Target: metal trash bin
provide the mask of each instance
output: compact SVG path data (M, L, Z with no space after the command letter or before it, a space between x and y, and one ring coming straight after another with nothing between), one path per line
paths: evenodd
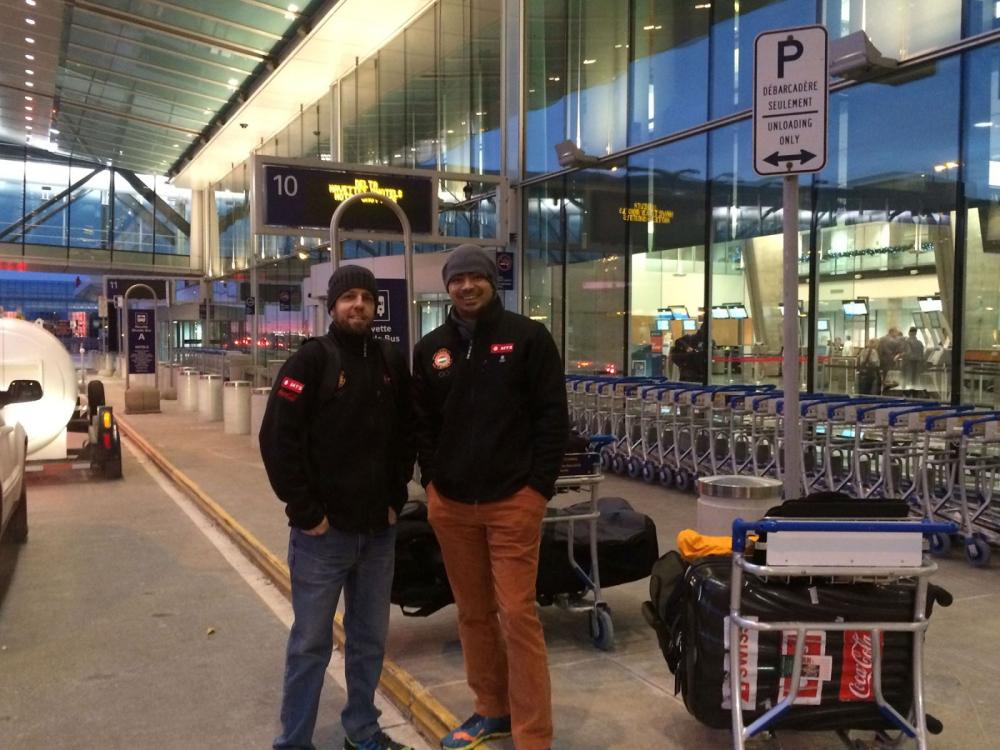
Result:
M251 385L249 381L226 381L223 386L223 417L225 434L244 435L249 434L251 421Z
M250 423L250 432L251 442L254 447L259 448L259 433L271 388L267 387L257 387L252 389L251 394L250 412L251 416Z
M199 420L206 422L221 421L223 417L222 401L223 391L223 383L221 375L206 372L199 377L198 386L198 406Z
M732 522L737 518L756 520L764 516L769 509L781 503L783 484L780 480L771 478L730 475L721 475L698 479L697 486L699 496L697 504L697 531L707 535L730 536L732 532Z
M186 368L175 375L177 384L178 398L180 409L185 412L196 412L198 409L198 385L200 374L197 370Z

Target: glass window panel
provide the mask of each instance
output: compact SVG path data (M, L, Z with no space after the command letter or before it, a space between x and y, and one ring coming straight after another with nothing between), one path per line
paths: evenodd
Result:
M527 7L526 76L526 168L530 173L559 169L553 146L566 139L574 140L586 153L603 156L626 145L628 35L628 4L584 2L580 0L549 2L543 0Z
M570 38L564 0L534 0L525 4L525 111L525 169L527 173L541 173L558 170L558 164L553 146L565 139L567 112L567 57L569 53Z
M819 306L816 318L828 321L827 339L855 353L867 345L878 348L880 364L876 379L866 376L855 381L847 371L837 380L817 372L817 389L849 392L882 390L897 395L950 399L950 351L952 290L954 286L954 226L957 201L959 60L953 57L913 72L911 81L902 85L864 84L831 95L829 110L829 157L827 167L816 176L819 271ZM933 366L926 362L918 368L903 368L903 351L911 326L924 345L927 358L936 350ZM938 296L942 299L943 311L931 317L921 315L919 298ZM843 302L866 298L868 315L848 315ZM893 137L884 137L888 123Z
M962 0L881 0L875 3L864 0L824 0L823 19L832 39L863 30L883 56L901 60L957 41L961 36Z
M108 249L108 231L110 227L111 198L110 181L110 170L87 165L83 166L75 163L70 166L70 185L79 185L70 193L70 208L69 245L73 247L103 250Z
M732 321L712 320L713 336L717 349L711 375L711 382L780 383L780 358L783 352L783 281L781 271L783 264L782 183L780 178L760 178L752 169L751 122L742 122L711 132L709 139L709 173L711 178L712 284L712 305L743 305L747 315L741 325L731 326ZM799 295L805 312L808 297L805 288L800 287ZM805 322L800 327L800 346L805 346ZM808 226L808 217L800 215L799 227ZM806 205L800 196L800 209ZM806 235L802 241L808 247Z
M708 349L702 346L700 359L687 357L667 368L672 343L687 333L682 320L672 321L664 327L659 312L666 309L685 309L698 326L698 311L704 307L705 271L705 208L706 136L697 137L629 157L626 191L612 189L606 198L595 196L588 209L592 236L627 234L631 260L628 372L633 375L656 376L666 375L703 383L707 365ZM614 184L619 173L606 173L603 183ZM729 330L714 331L713 339L725 334L728 345Z
M415 160L416 146L408 142L406 125L407 117L405 89L406 81L404 35L400 34L390 41L378 54L379 99L381 132L379 138L378 161L383 164L405 167L413 167Z
M123 260L124 256L117 256L119 251L135 254L130 262L153 250L154 218L147 195L153 195L153 177L134 174L126 174L124 170L116 170L113 179L113 202L114 248L117 260ZM145 259L138 262L152 262Z
M181 188L169 183L164 177L156 176L155 181L157 206L156 210L157 226L155 241L155 251L159 254L187 256L190 254L191 216L191 189Z
M437 168L440 156L451 144L455 143L456 134L453 127L451 134L447 132L449 128L440 129L438 121L438 62L436 29L437 5L427 11L404 31L406 80L405 91L406 100L405 143L418 149L417 164L422 167Z
M630 68L631 106L629 130L629 144L636 144L699 124L707 119L708 95L708 52L709 8L701 4L679 4L670 0L636 0L634 16L632 21L634 46ZM629 40L618 39L612 47L616 50L626 49Z
M561 352L565 351L564 340L564 319L565 235L563 218L564 196L564 178L558 178L544 183L529 186L524 192L525 230L523 285L523 311L530 317L545 324L553 335ZM567 372L590 371L589 367L580 368L580 363L566 361Z
M248 267L250 262L251 238L250 232L248 184L246 178L246 166L242 165L229 174L215 189L215 199L218 227L218 261L213 264L213 269L217 274Z
M500 172L500 144L501 102L502 98L500 82L501 58L500 28L501 24L501 3L497 0L470 0L472 25L469 42L471 70L470 84L471 96L470 120L473 124L471 135L470 171L479 174L495 174ZM443 167L447 169L465 169L460 165L452 165L446 160Z
M967 204L967 226L965 256L965 306L962 338L964 363L962 401L1000 409L1000 368L997 355L1000 350L1000 295L997 284L1000 277L1000 87L1000 44L966 54L966 85L968 108L963 123L965 150L962 160L965 177Z
M342 160L346 162L356 162L360 161L359 150L357 94L357 74L353 72L342 79L339 85L341 106L340 116L341 122L342 152Z
M995 29L1000 27L1000 15L997 11L996 0L966 0L965 7L966 20L964 33L968 36L972 36Z
M0 254L21 254L21 227L20 223L24 210L24 200L25 148L4 144L0 144Z
M626 202L625 181L616 175L611 178L608 173L585 171L567 176L566 198L561 201L562 220L565 226L566 278L566 340L565 357L569 371L599 371L619 374L624 372L625 330L625 312L627 308L626 259L628 231L624 222L606 227L598 223L599 208L607 204L621 206Z
M25 164L25 203L24 225L17 230L22 233L25 244L65 247L66 243L68 223L67 207L69 190L69 168L66 162L46 159L36 155ZM65 250L50 252L38 248L31 250L32 254L52 255L59 257L65 255Z
M356 135L358 159L361 164L378 164L379 152L379 122L378 57L373 57L361 64L357 70L357 108L358 118Z
M468 0L443 0L440 4L440 27L438 95L442 121L446 131L445 145L441 158L442 165L454 170L472 171L470 155L472 141L479 126L472 105L472 72L469 34L470 24L470 9Z
M711 32L712 66L712 79L710 118L714 119L752 107L752 88L754 45L755 38L760 32L815 23L817 11L814 3L795 0L728 0L722 3L712 2L713 24Z

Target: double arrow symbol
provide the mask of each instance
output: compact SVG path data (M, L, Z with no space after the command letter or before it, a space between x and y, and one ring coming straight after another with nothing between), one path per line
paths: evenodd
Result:
M816 157L816 155L802 148L798 154L779 154L777 151L764 158L764 161L777 168L781 162L788 162L787 168L791 170L791 161L799 161L802 165Z

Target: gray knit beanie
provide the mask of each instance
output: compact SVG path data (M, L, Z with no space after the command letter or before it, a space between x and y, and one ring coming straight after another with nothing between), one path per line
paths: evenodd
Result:
M337 299L346 292L355 288L369 291L373 297L377 297L378 291L374 275L369 269L356 265L343 265L338 267L331 276L328 283L327 298L326 302L328 311L332 309Z
M464 273L478 273L488 279L495 290L497 283L497 271L495 261L491 255L481 247L471 244L465 244L457 247L449 253L442 269L442 278L447 289L449 281L455 276Z

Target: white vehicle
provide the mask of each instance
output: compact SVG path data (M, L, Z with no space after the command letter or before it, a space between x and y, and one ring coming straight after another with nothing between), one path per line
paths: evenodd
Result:
M17 421L5 422L5 407L9 404L36 401L42 398L42 385L36 380L13 380L6 391L0 391L0 541L23 542L27 539L27 491L25 479L25 463L28 441L24 427Z

